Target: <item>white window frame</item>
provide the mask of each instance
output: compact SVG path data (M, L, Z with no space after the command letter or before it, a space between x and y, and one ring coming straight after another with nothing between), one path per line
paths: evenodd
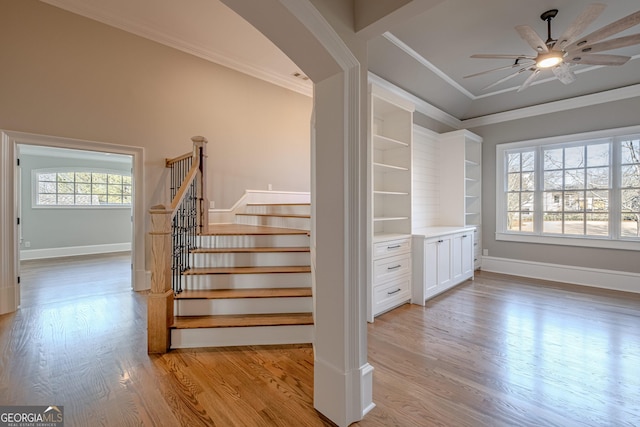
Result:
M131 209L133 204L92 204L83 205L75 204L71 205L53 204L49 205L45 204L38 204L39 186L39 179L37 175L51 173L83 172L92 173L102 173L112 175L128 176L132 179L131 188L133 193L133 175L124 170L86 167L60 167L58 168L41 168L32 170L31 174L32 178L31 182L32 192L31 200L33 209ZM133 194L131 196L133 201Z
M640 250L640 240L633 238L618 237L620 232L616 226L610 227L609 236L598 237L594 236L566 235L543 235L541 231L541 224L542 208L541 201L543 172L541 155L537 154L536 163L536 209L535 214L541 217L535 221L536 227L533 233L507 230L506 194L505 190L506 168L505 154L509 151L535 147L541 153L541 147L572 143L578 144L598 140L605 140L616 141L621 137L640 134L640 126L629 127L590 132L499 144L496 145L496 240L503 241L546 244L587 247L632 250ZM620 188L617 175L620 165L619 155L614 147L611 158L611 181L610 186ZM615 190L610 199L610 204L621 205ZM609 210L609 215L620 215L618 206ZM618 224L616 219L612 224ZM617 143L612 145L617 148Z

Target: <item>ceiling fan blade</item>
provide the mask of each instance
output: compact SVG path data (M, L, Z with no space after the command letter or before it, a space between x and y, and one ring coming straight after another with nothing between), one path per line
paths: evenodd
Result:
M515 27L516 30L519 34L532 48L538 52L542 52L544 53L548 52L548 48L546 44L534 30L530 27L526 25L520 25Z
M552 69L553 72L558 79L564 84L570 84L576 80L576 76L570 68L568 64L563 62Z
M576 50L568 53L568 56L574 56L579 55L582 53L592 53L610 50L633 45L640 44L640 34L636 34L617 38L608 40L590 45L585 45L576 49Z
M483 90L483 91L498 85L517 76L528 69L530 68L526 67L521 69L516 72L509 75L489 85L481 89Z
M478 76L490 73L492 72L505 70L515 68L526 64L516 63L515 63L510 65L493 69L488 70L465 76L462 78L469 78ZM533 65L533 61L532 60L531 65Z
M562 51L565 46L573 42L575 38L579 36L603 11L607 6L599 3L595 3L590 5L581 13L558 39L553 48L553 50Z
M640 11L631 14L597 30L584 37L580 38L576 40L565 48L566 51L573 51L587 44L592 44L616 34L634 26L640 24Z
M532 59L530 60L536 59L534 58L536 57L527 55L507 54L475 54L470 56L470 58L491 59Z
M517 91L517 92L521 92L528 88L537 78L541 73L541 69L535 69L533 72L525 81L520 87Z
M594 54L587 54L577 53L571 56L567 56L563 61L570 63L582 64L591 65L598 65L617 66L625 64L631 57L626 56L616 55Z

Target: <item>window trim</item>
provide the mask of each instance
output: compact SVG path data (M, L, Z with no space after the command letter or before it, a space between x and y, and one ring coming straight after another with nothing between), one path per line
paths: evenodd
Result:
M557 245L630 250L640 250L640 241L631 239L605 237L565 235L561 236L555 236L507 231L506 226L506 218L505 211L506 195L504 188L506 168L505 161L505 151L559 144L577 143L600 139L613 139L623 136L640 134L640 125L628 127L610 129L574 134L564 135L498 144L496 146L496 181L496 230L495 237L497 241L502 241ZM536 162L542 161L536 158ZM537 188L536 193L541 192ZM540 169L535 171L539 173Z
M54 167L50 168L40 168L31 170L31 203L33 209L132 209L133 203L125 204L112 204L70 205L46 205L37 203L39 193L38 188L39 181L38 176L40 174L53 173L78 172L101 173L131 177L132 181L131 186L132 193L131 197L133 202L133 193L134 189L133 180L133 175L125 170L103 168L81 167Z

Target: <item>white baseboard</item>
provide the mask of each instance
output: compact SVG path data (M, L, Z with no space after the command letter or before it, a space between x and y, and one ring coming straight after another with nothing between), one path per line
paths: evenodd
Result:
M538 279L561 282L592 287L636 293L640 293L640 274L636 273L610 270L535 262L486 256L482 256L482 270L485 271Z
M27 260L51 258L86 255L105 253L122 252L131 250L131 242L122 243L95 245L81 246L65 247L40 249L20 250L20 260Z

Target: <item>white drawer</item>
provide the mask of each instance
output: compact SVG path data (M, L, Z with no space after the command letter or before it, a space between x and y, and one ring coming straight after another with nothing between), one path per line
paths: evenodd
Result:
M374 285L380 284L386 282L403 275L411 273L411 254L405 254L379 259L374 261L373 276L373 281Z
M387 310L407 301L411 298L411 276L404 276L398 279L373 287L373 310L374 314L378 314L383 311Z
M411 249L411 237L406 237L408 238L404 238L380 242L374 243L373 256L375 258L383 257L409 252Z

